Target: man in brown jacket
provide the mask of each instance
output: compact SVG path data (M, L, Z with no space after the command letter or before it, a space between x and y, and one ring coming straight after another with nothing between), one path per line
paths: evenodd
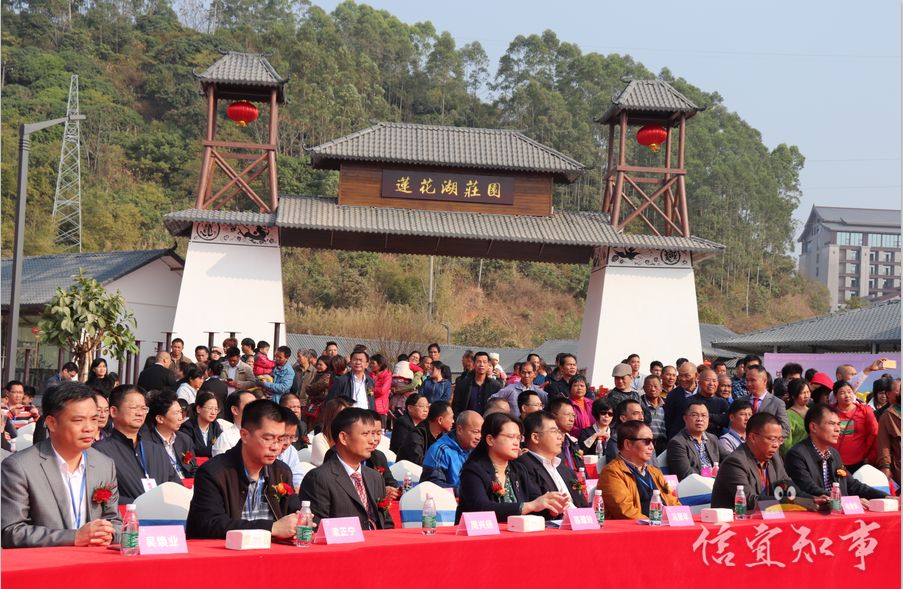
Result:
M880 418L877 439L878 455L877 464L884 474L895 481L899 486L900 482L901 447L900 379L896 379L891 388L887 393L888 407Z
M597 487L601 489L607 518L613 519L646 519L649 514L649 503L654 490L660 491L663 504L668 506L681 504L670 490L660 470L648 464L654 451L654 443L651 428L641 421L634 420L621 423L618 428L618 456L607 464L600 475Z

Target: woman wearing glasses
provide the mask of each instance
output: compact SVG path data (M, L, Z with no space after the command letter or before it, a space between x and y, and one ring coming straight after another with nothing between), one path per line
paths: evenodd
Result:
M603 449L611 437L611 424L613 417L614 409L608 399L604 398L599 398L593 401L591 408L591 413L596 422L591 425L581 430L578 436L578 442L580 449L585 453L598 453L600 442Z
M609 519L646 519L649 515L649 504L654 491L659 490L664 506L681 505L667 484L661 471L648 463L654 452L654 441L651 428L640 421L628 421L619 425L617 438L618 456L607 464L600 474L598 486L602 491L606 515Z
M494 511L499 522L505 522L508 516L536 513L547 510L554 515L562 513L569 499L560 493L550 492L543 494L527 476L523 466L515 461L521 454L521 442L523 438L523 427L521 421L505 413L493 413L486 417L482 427L480 441L463 466L460 477L459 504L456 515L456 524L464 512Z

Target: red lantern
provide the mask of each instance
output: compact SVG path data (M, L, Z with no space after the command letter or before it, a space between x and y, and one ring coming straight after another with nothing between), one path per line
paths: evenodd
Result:
M637 142L642 145L649 147L654 152L658 152L662 143L666 142L668 135L667 130L661 126L653 125L646 125L638 130L636 136Z
M229 105L227 109L227 117L237 123L239 126L244 127L249 123L254 121L258 118L259 114L258 108L250 102L244 101L239 101Z

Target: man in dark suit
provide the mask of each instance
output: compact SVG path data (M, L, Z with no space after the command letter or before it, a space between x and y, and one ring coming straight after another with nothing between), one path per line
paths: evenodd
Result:
M405 399L405 414L393 420L392 432L391 436L389 449L397 456L403 448L407 446L417 426L422 423L428 417L429 405L429 401L424 395L414 392Z
M351 399L356 407L367 410L375 410L375 404L373 392L375 384L373 380L366 372L369 359L369 354L364 350L359 349L352 353L349 366L349 371L344 374L334 378L331 385L327 396L327 400L341 396Z
M427 418L414 429L407 441L399 450L397 454L397 460L407 460L418 465L422 465L424 456L431 445L440 437L451 430L454 423L454 418L452 410L448 402L444 401L436 401L431 404Z
M759 413L752 416L747 424L747 441L723 461L715 480L711 500L712 508L733 508L737 487L742 485L747 499L747 507L750 512L755 509L757 502L760 498L768 499L773 497L775 484L789 479L778 451L783 441L780 423L775 416L769 413ZM809 496L802 489L798 496Z
M500 382L490 376L491 366L488 353L481 351L474 354L473 363L473 370L456 382L452 407L456 416L465 410L472 410L482 415L486 407L489 398L500 390L502 386Z
M339 517L359 517L362 529L386 529L389 525L388 514L378 506L385 496L385 486L383 476L361 463L371 457L373 429L381 427L368 410L352 407L340 412L331 424L331 434L335 443L332 453L327 454L322 465L306 474L301 484L300 499L310 501L315 520Z
M141 432L148 410L145 393L141 389L128 385L121 385L112 391L109 400L111 417L114 428L109 437L96 443L95 448L112 459L116 466L120 504L129 504L146 491L167 481L179 483L180 479L173 468L169 458L162 446L143 439Z
M680 481L692 474L699 474L705 476L711 476L715 463L721 461L720 450L717 437L706 431L709 424L709 416L707 406L702 400L690 400L685 410L684 421L685 425L684 429L669 441L667 447L667 461L670 473L676 475Z
M825 404L815 404L807 413L804 423L809 437L794 446L785 456L786 470L798 489L814 497L816 504L822 504L830 500L830 494L833 483L839 483L842 495L857 495L863 500L887 497L883 492L868 486L853 478L850 472L845 469L836 447L840 432L840 420L835 409Z
M556 422L558 428L564 436L559 457L568 468L575 471L583 466L583 452L580 448L577 439L568 434L573 428L576 416L573 406L568 398L558 396L549 398L548 413L552 415Z
M753 407L753 414L761 412L769 413L775 416L781 425L783 438L790 436L790 425L784 401L767 392L767 383L768 375L764 367L757 365L747 365L745 380L750 395L744 398L750 402Z
M169 352L161 351L156 354L156 360L154 364L144 369L140 374L136 384L146 391L170 389L175 390L177 387L177 382L171 369L172 361Z
M278 460L286 430L284 418L278 405L262 398L249 403L242 412L241 441L221 455L214 457L203 465L196 474L194 489L186 524L187 537L194 539L223 539L230 529L268 529L274 539L287 539L294 536L300 504L292 486L292 473L288 466Z
M665 416L666 433L669 440L678 434L684 426L683 417L689 398L695 394L697 386L697 367L691 362L684 362L678 370L677 382L678 386L671 390L667 395L664 406Z
M96 404L93 390L78 382L66 382L57 386L52 394L44 394L42 408L46 418L49 438L30 448L7 457L3 462L3 475L0 481L0 509L2 517L2 548L65 546L109 546L119 533L121 524L117 506L118 495L115 468L112 460L90 447L98 430ZM97 492L101 489L109 491L109 496L103 497Z
M217 402L220 409L218 418L226 418L225 410L226 400L228 396L228 385L220 377L223 370L223 365L221 361L217 360L211 360L207 366L206 379L200 388L198 392L207 391L213 394Z
M564 433L558 428L554 415L545 411L540 411L527 416L524 422L524 434L528 451L517 460L524 468L528 476L542 493L553 492L569 493L570 499L570 507L587 507L588 503L585 494L585 486L582 488L574 471L566 466L559 456L564 438Z

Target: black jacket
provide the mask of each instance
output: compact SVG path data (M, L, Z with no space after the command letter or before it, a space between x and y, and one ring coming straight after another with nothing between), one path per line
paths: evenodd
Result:
M453 411L456 416L469 408L471 389L474 385L474 373L470 372L465 375L456 383L452 405ZM480 414L484 411L489 398L503 387L497 379L487 376L479 390L480 398Z
M197 417L191 417L181 425L180 432L184 433L192 440L194 455L202 457L211 457L213 444L223 431L220 425L216 420L210 423L208 430L207 442L205 443L200 427L198 423Z
M529 478L542 494L549 492L558 492L558 488L541 462L528 451L517 460L524 468ZM580 508L589 506L586 497L578 486L578 479L576 473L561 462L556 469L563 480L567 488L574 506ZM551 518L551 514L542 514Z
M356 401L354 394L353 374L349 371L342 375L333 378L326 399L330 400L340 396L348 398ZM369 375L365 374L364 390L363 394L367 395L368 406L370 410L375 410L375 399L370 393L373 389L375 385L374 381Z
M143 370L140 374L136 384L141 387L146 391L157 390L176 390L176 380L172 371L159 364L155 364Z
M454 522L459 523L462 514L466 512L494 511L499 522L505 522L508 516L521 514L522 504L535 499L541 495L540 491L528 476L523 466L516 461L508 462L508 474L517 502L513 503L500 503L491 489L496 481L495 470L488 456L474 458L473 456L465 462L460 475L459 494L459 503Z
M822 462L809 438L806 439L792 447L784 458L785 466L787 473L799 490L811 496L830 495L830 490L826 490L823 485ZM844 469L839 453L834 447L829 447L828 473L829 483L839 483L842 496L855 495L866 499L883 498L887 495L883 492L868 486L853 478L850 472ZM836 472L842 468L847 474L841 477Z
M367 512L349 476L339 460L338 455L334 451L325 455L323 464L309 472L302 481L299 495L301 501L310 501L315 520L318 521L323 518L350 517L359 517L363 531L368 529ZM380 510L378 504L385 496L385 486L383 476L363 464L360 469L372 516L377 529L386 529L394 527L387 511Z
M119 504L129 504L145 492L141 480L146 475L140 459L141 453L139 449L143 448L147 474L159 485L167 481L181 484L179 478L173 468L168 455L162 446L146 439L146 429L138 433L138 447L134 446L131 440L114 428L109 437L94 444L94 448L111 458L116 466L116 473L119 495Z
M177 431L174 446L177 464L173 464L171 457L170 462L174 470L177 465L181 473L184 478L193 478L198 468L193 440L189 435L181 431ZM154 428L143 438L158 445L165 450L164 440ZM186 461L186 452L190 453L190 459Z
M405 444L403 444L397 453L397 460L407 460L418 465L422 465L427 449L438 439L433 436L429 427L429 422L425 420L413 429Z
M286 483L292 487L292 473L289 467L279 460L264 468L261 473L266 482L264 496L275 520L263 520L243 521L241 516L247 497L250 481L246 476L241 453L243 444L240 442L226 452L211 459L201 466L195 477L194 489L186 524L186 534L189 539L224 539L230 529L262 529L271 530L274 521L300 509L298 495L294 493L281 495L277 492L277 484Z
M409 443L409 439L416 427L413 423L409 415L406 414L393 421L390 443L390 450L397 456L404 447Z

